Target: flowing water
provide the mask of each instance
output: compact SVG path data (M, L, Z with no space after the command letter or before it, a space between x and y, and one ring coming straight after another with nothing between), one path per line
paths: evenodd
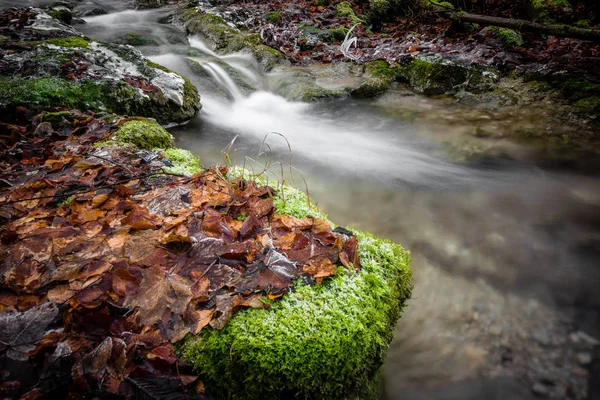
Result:
M531 398L531 386L539 383L578 399L587 379L585 370L575 360L582 337L594 341L579 331L598 337L600 233L600 180L585 169L541 168L529 147L498 138L506 152L474 163L458 163L447 150L464 139L474 126L472 111L461 109L444 99L429 99L399 89L374 100L335 100L313 104L291 102L269 91L278 74L264 75L254 60L244 53L219 57L198 37L187 38L178 27L165 23L165 10L141 11L123 10L120 2L97 1L115 13L85 18L86 23L75 27L91 37L106 41L118 41L128 34L143 35L147 41L139 48L152 60L190 77L202 95L203 110L187 125L171 128L179 146L197 153L205 165L223 161L221 150L230 145L229 155L237 164L256 165L246 157L265 162L265 154L259 155L263 140L268 144L274 165L271 169L274 178L291 163L305 178L311 195L334 222L371 231L402 244L412 252L415 281L415 293L398 325L384 368L386 399L428 399ZM486 129L517 129L535 113L526 109L518 115L502 116L500 128L497 119L475 118ZM297 172L286 178L304 188L304 181Z

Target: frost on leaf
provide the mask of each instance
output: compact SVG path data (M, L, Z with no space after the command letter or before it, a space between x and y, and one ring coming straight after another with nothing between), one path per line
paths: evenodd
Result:
M0 351L6 352L6 356L14 360L24 361L28 359L27 353L35 348L36 345L43 336L48 326L58 314L58 308L54 303L48 302L24 312L2 312L0 315Z

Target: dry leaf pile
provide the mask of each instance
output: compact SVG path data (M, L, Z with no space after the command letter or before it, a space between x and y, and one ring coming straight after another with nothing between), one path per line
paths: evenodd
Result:
M276 214L273 204L274 189L241 179L227 181L225 168L215 168L189 178L166 174L161 168L168 163L160 153L123 147L93 147L119 127L91 114L72 111L31 116L29 111L21 108L13 124L0 122L0 383L0 394L5 398L105 397L109 394L126 397L159 390L194 397L204 387L185 362L178 360L172 344L209 326L221 330L237 310L245 307L268 308L267 297L274 299L292 290L294 280L319 281L334 274L337 267L359 268L356 238L343 229L333 229L325 220L309 218L299 219Z

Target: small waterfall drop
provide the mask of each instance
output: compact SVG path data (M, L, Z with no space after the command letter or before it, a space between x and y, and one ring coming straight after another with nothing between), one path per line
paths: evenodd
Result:
M213 62L209 62L201 65L217 82L218 82L231 94L234 100L240 100L244 98L237 86L228 74L217 64Z

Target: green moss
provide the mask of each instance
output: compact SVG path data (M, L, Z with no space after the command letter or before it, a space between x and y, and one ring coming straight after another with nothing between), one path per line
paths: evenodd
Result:
M400 79L404 77L406 73L406 67L399 65L390 66L386 61L382 60L373 60L375 61L370 61L365 64L365 70L366 74L379 78L391 80L391 81Z
M122 144L131 144L140 149L150 150L155 149L169 149L174 147L174 141L172 135L168 132L154 120L149 119L143 120L135 120L127 122L120 127L120 129L111 136L110 140Z
M68 196L70 197L65 198L59 202L57 203L57 207L61 207L61 206L70 204L73 200L73 196Z
M521 33L510 29L495 27L491 26L490 30L494 35L500 39L507 45L516 46L518 47L523 45L524 41Z
M49 11L48 14L49 16L65 23L66 24L71 24L72 20L72 14L70 10L66 8L60 8L58 9Z
M50 44L61 47L70 48L84 48L89 49L90 47L89 40L79 36L72 36L64 38L54 38L46 40L44 43Z
M571 6L568 0L530 0L530 9L532 17L535 22L541 22L539 23L549 24L555 22L555 18L552 14L552 11L550 7L569 7Z
M102 97L102 87L96 83L88 81L84 82L74 82L52 77L29 79L21 77L0 77L0 87L2 87L2 91L0 91L0 108L10 108L18 105L35 106L62 106L74 109L89 109L98 110L103 108Z
M277 11L269 11L264 15L264 19L267 21L274 23L277 23L281 21L282 20L282 16L281 12Z
M353 24L360 24L365 22L364 20L356 16L355 12L354 11L350 2L346 1L343 1L338 4L337 3L336 9L337 15L341 17L346 17L350 18Z
M72 119L70 111L62 111L60 112L53 112L45 113L41 114L40 118L40 122L50 122L54 129L59 129L65 127L72 127L74 122L70 121L71 117Z
M354 97L363 98L368 98L377 96L387 91L390 87L390 79L377 77L371 77L361 83L359 87L352 90L350 94Z
M467 80L467 68L450 63L445 63L440 60L424 60L416 58L410 65L408 72L408 77L411 84L415 89L424 93L432 95L437 94L441 94L455 90L455 87Z
M192 362L208 385L208 389L225 398L238 399L278 399L284 396L309 399L339 399L353 391L374 398L373 382L392 336L392 329L412 288L409 254L398 245L358 231L359 253L363 268L360 272L339 268L335 276L320 285L310 286L297 282L294 293L273 302L269 310L247 309L240 312L220 331L205 328L196 338L188 338L182 347L183 356Z
M164 151L165 157L171 161L172 165L171 167L162 167L166 172L179 175L190 176L203 171L199 164L199 158L187 150L176 148L171 148Z
M160 44L158 41L151 37L138 34L134 33L126 33L116 40L117 43L126 44L134 46L155 46Z
M345 28L338 28L320 29L314 26L308 25L299 25L298 29L302 31L302 36L306 38L307 37L312 36L323 42L328 43L339 42L343 41L349 29Z
M432 9L437 10L454 10L454 5L449 2L443 1L440 2L431 0L430 3L432 7Z
M538 81L536 77L530 78L531 79L535 79L526 84L541 87L541 90L553 89L559 92L564 97L574 101L586 98L595 97L600 97L600 83L595 83L582 78L573 77L567 74L556 74L547 76Z
M585 29L589 29L591 27L590 22L590 20L577 20L574 25L577 27Z
M575 106L580 108L581 109L585 112L594 113L600 113L600 96L596 96L598 97L589 97L578 100L575 104Z
M263 44L259 34L249 34L235 29L229 26L221 17L207 13L197 13L194 8L185 10L181 15L181 18L187 31L191 33L203 35L215 44L217 52L228 53L245 50L250 51L263 67L267 71L272 69L275 65L288 62L286 56L277 50Z

